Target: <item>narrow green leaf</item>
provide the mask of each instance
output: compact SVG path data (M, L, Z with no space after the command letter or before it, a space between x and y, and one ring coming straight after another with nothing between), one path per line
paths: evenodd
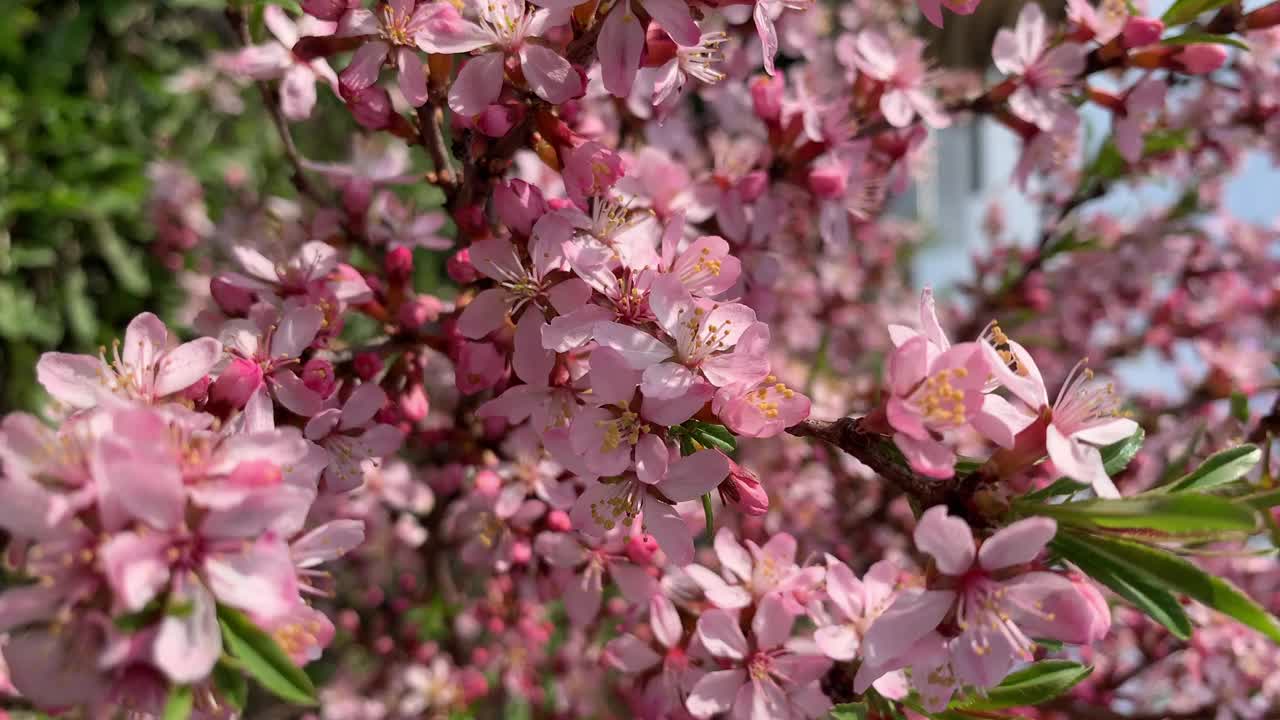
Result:
M736 451L736 437L725 426L701 421L688 421L682 426L692 440L703 448L717 449L727 454Z
M1060 531L1051 544L1051 548L1059 555L1077 566L1090 577L1109 588L1166 628L1177 637L1184 640L1190 637L1192 626L1181 605L1173 595L1139 576L1132 573L1122 564L1094 550L1092 546L1093 538Z
M1273 489L1232 498L1233 502L1241 503L1260 511L1265 511L1280 505L1280 489Z
M701 497L704 512L706 535L709 542L714 538L714 520L712 502L712 497L710 491Z
M1202 14L1227 4L1230 0L1176 0L1163 15L1160 20L1167 26L1171 26L1184 24L1194 20Z
M212 679L221 699L238 712L243 712L247 703L249 689L247 679L234 660L225 655L215 666L212 673Z
M1201 491L1225 485L1243 476L1253 468L1261 460L1261 450L1256 446L1247 444L1218 452L1208 458L1195 470L1167 485L1157 488L1155 492L1179 493L1186 491Z
M252 623L242 612L219 604L218 617L222 632L224 645L231 655L242 664L244 670L266 689L282 699L295 704L306 705L316 705L315 688L308 676L296 665L272 638Z
M190 686L182 685L175 685L170 688L162 713L163 720L189 720L194 707L194 695Z
M830 712L830 716L832 720L867 720L869 710L867 704L859 702L860 703L846 703L838 705L832 708Z
M1045 487L1029 493L1021 497L1019 501L1028 502L1037 502L1059 496L1070 495L1088 488L1089 486L1064 477Z
M1249 51L1248 44L1236 38L1227 35L1213 34L1196 31L1188 31L1180 35L1163 39L1160 44L1169 45L1183 45L1205 43L1226 45Z
M1140 450L1145 440L1145 431L1140 427L1130 437L1104 447L1100 451L1104 466L1108 476L1113 477L1125 469Z
M1125 540L1093 537L1089 541L1096 550L1127 566L1135 573L1139 573L1169 590L1183 594L1240 622L1262 633L1275 641L1280 642L1280 621L1228 581L1207 573L1189 561L1161 549Z
M952 703L952 708L959 710L992 711L1016 707L1036 705L1049 701L1063 694L1090 675L1094 668L1065 660L1046 660L1031 665L1008 675L998 686L987 691L985 697L974 696Z
M1101 528L1123 530L1146 530L1177 535L1190 535L1201 536L1207 533L1238 532L1251 532L1257 529L1257 514L1250 508L1216 496L1199 493L1185 492L1177 494L1151 494L1118 499L1095 499L1052 505L1020 505L1025 512L1052 517L1062 525L1086 528Z

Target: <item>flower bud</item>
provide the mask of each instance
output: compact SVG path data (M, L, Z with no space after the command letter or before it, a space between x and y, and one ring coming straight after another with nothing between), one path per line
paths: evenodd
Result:
M370 130L382 130L387 128L391 125L394 112L389 94L384 88L373 86L359 91L348 93L344 92L344 97L357 122L363 127Z
M572 529L572 522L568 514L562 510L554 510L546 515L546 524L549 530L557 532L567 532Z
M518 540L512 544L511 551L511 561L516 564L521 565L527 564L532 558L532 549L529 543L525 540Z
M485 135L492 138L502 138L522 119L524 107L499 104L490 104L474 120L475 128Z
M650 22L646 32L644 51L641 63L643 67L660 67L677 56L678 46L657 22Z
M350 6L349 0L301 0L301 9L307 14L324 21L338 21Z
M193 403L200 403L206 399L212 382L212 377L206 375L179 393L180 397Z
M1139 17L1130 17L1122 29L1124 44L1126 48L1140 47L1152 44L1159 40L1165 29L1164 23L1157 18Z
M426 418L429 411L429 400L421 383L413 383L397 400L397 405L404 418L411 422L416 423Z
M210 388L209 397L211 403L226 410L237 410L243 408L251 396L263 383L263 374L261 369L255 362L242 358L235 358L228 365Z
M392 283L401 284L408 280L413 275L414 264L412 250L406 246L399 246L389 251L386 255L384 261L384 267L388 278Z
M462 248L449 258L446 264L446 272L452 280L459 284L469 284L475 282L479 277L479 273L471 262L468 248Z
M847 179L843 168L835 164L826 164L814 167L810 172L808 178L808 184L811 191L821 199L836 199L843 196L847 188Z
M1089 622L1087 630L1087 638L1082 642L1087 643L1097 642L1106 636L1110 629L1112 622L1111 612L1108 603L1096 586L1087 576L1073 572L1067 576L1076 589L1079 595L1078 601L1084 603L1089 613Z
M247 314L255 299L255 293L247 288L240 287L224 276L215 276L210 283L211 295L222 311L229 316L242 317Z
M330 362L321 358L312 358L303 366L301 378L305 386L322 397L328 397L332 392L336 383L334 368Z
M657 541L649 534L631 536L625 549L630 560L639 565L646 565L651 564L658 549Z
M753 80L750 87L750 91L754 110L757 116L765 122L776 122L780 117L783 98L785 90L785 83L782 75L770 76L760 76Z
M769 505L768 495L755 475L750 471L730 459L730 473L718 488L723 502L727 505L732 505L745 514L753 516L761 516L767 512Z
M353 216L363 216L368 210L372 202L373 188L372 182L363 178L354 178L342 185L342 199L343 207L347 213Z
M470 703L486 695L489 691L488 682L484 674L473 668L464 668L461 673L461 681L460 683L465 702Z
M361 380L367 381L371 380L383 370L384 364L382 359L377 353L371 352L364 352L356 355L353 360L354 371Z
M398 322L405 330L413 330L421 327L429 322L435 321L439 316L443 308L443 303L436 297L429 295L420 295L412 298L401 305L398 314Z
M475 485L477 492L487 496L495 497L501 489L501 477L491 470L480 470L475 477Z
M1227 57L1227 51L1220 45L1213 43L1194 43L1187 46L1176 55L1176 59L1187 73L1195 75L1214 72L1225 64Z

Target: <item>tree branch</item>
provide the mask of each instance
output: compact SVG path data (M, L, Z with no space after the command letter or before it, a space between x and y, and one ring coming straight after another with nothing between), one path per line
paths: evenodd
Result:
M317 204L322 204L326 202L324 198L309 181L305 173L301 157L292 136L288 121L284 116L279 101L278 91L266 81L255 82L265 106L271 118L283 145L286 156L292 168L291 182L299 192ZM241 8L234 4L229 4L226 10L226 16L235 30L242 46L246 47L254 45L248 17Z

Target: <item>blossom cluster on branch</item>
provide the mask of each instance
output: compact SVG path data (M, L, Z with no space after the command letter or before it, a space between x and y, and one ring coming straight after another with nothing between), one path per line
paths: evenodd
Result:
M197 183L180 168L157 164L152 212L168 263L199 252L204 287L187 314L196 337L187 341L145 312L99 357L46 353L35 369L50 401L43 418L13 412L0 423L0 518L9 562L0 599L1 686L36 709L70 716L267 717L294 702L326 720L487 717L768 719L946 717L1263 717L1280 705L1275 584L1241 558L1278 537L1269 451L1280 421L1270 360L1280 303L1278 229L1230 217L1219 196L1247 149L1277 152L1280 5L1181 0L1160 19L1124 2L1072 0L1058 25L1031 2L993 40L994 84L932 66L916 22L961 23L979 1L851 2L832 8L798 1L303 0L296 9L231 2L225 13L242 45L210 59L211 68L261 91L298 198L259 197L245 188L214 223ZM1009 239L999 205L986 218L993 247L950 311L908 284L901 262L923 244L922 228L885 208L927 172L934 132L977 115L1010 130L1022 153L1011 178L1046 210L1034 246ZM1149 346L1174 361L1189 344L1209 367L1184 401L1123 397L1093 374ZM1162 173L1186 182L1183 196L1138 221L1083 210L1113 187ZM349 163L305 156L307 121L325 112L348 124L356 139ZM1110 118L1111 138L1079 159L1086 105Z

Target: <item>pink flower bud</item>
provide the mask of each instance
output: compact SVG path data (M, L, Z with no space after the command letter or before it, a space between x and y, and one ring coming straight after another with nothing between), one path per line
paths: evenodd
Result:
M384 364L382 358L377 353L371 352L364 352L356 355L353 360L353 365L356 375L362 380L369 381L382 371Z
M642 63L642 67L659 67L676 57L678 46L661 26L656 21L650 23L647 29Z
M330 362L321 358L312 358L303 366L301 378L305 386L322 397L328 397L333 390L336 383L336 378L333 366Z
M212 378L206 375L179 393L180 397L193 403L199 403L205 400L212 382Z
M400 284L408 280L412 275L414 266L412 250L404 245L388 251L384 260L384 266L388 279L393 283Z
M255 293L250 290L236 285L230 280L223 276L215 276L210 283L211 295L222 311L229 316L241 317L247 314L255 299Z
M471 262L468 248L462 248L449 258L446 264L446 269L449 276L453 281L459 284L469 284L475 282L479 277L479 273Z
M419 295L401 305L398 315L399 324L405 329L410 330L419 328L425 324L437 320L443 308L443 303L436 297L429 295Z
M488 137L497 138L503 137L522 119L524 107L499 104L491 104L474 119L475 128Z
M1079 594L1079 600L1085 603L1089 610L1090 622L1088 626L1086 643L1097 642L1107 635L1112 623L1110 608L1106 600L1093 582L1085 575L1072 572L1067 578L1072 582Z
M808 184L811 191L817 196L823 199L836 199L842 197L845 193L847 186L846 174L843 168L834 164L827 164L814 167L810 172L808 178Z
M332 21L338 21L348 8L349 0L302 0L300 4L303 11L308 14L321 20Z
M429 410L429 404L428 397L421 383L413 383L397 400L397 405L404 418L411 422L416 423L421 421L427 417Z
M216 406L230 410L242 409L251 396L263 383L263 374L261 369L255 362L242 358L236 358L226 367L210 389L209 396L210 402Z
M651 563L658 549L657 541L650 535L645 534L641 535L632 536L628 541L626 552L629 558L635 563L639 565L647 565Z
M342 197L343 207L351 216L362 216L367 212L372 201L373 185L369 180L362 178L354 178L344 184L342 188Z
M387 128L391 125L394 112L388 92L380 87L374 86L344 96L353 115L359 124L369 130L382 130Z
M552 510L546 517L546 524L549 529L556 532L567 532L572 529L572 522L568 514L561 510Z
M748 203L753 202L761 196L770 183L766 172L762 170L758 170L749 173L741 178L738 182L737 188L743 201Z
M1177 54L1176 59L1188 74L1207 74L1215 71L1225 64L1227 57L1227 51L1220 45L1213 43L1195 43L1187 46Z
M475 485L477 492L487 496L493 497L497 495L501 487L501 477L491 470L482 470L477 473L475 480Z
M769 505L768 495L755 475L750 471L730 459L730 474L718 487L722 500L727 505L733 505L742 513L753 516L761 516L767 512Z
M239 463L227 478L228 483L236 487L249 488L260 488L277 486L282 482L283 478L281 470L276 464L268 460L249 460Z
M524 540L520 540L513 543L511 550L511 561L516 564L521 565L527 564L532 559L532 549L529 543Z
M465 668L461 673L461 686L465 701L470 703L484 696L488 693L488 682L485 676L479 671L473 668Z
M1157 18L1139 17L1131 17L1127 21L1122 30L1125 47L1130 48L1140 47L1152 44L1159 40L1165 29L1164 23Z
M754 110L758 117L766 122L776 122L780 117L783 98L785 90L785 82L782 75L766 76L762 75L753 80L750 87L750 91Z

